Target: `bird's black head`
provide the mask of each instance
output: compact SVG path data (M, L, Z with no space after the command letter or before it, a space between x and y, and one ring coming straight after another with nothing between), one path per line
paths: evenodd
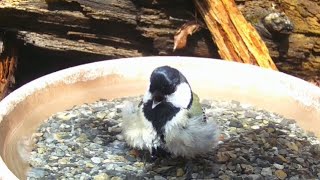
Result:
M164 95L168 95L173 93L176 90L178 83L179 85L184 78L180 77L183 76L177 69L167 66L163 66L156 68L152 73L150 79L150 84L149 91L152 93L160 93Z
M190 86L185 77L181 72L176 69L169 66L162 66L155 69L152 73L150 79L150 85L147 92L144 97L143 102L152 101L152 109L159 105L161 103L170 103L174 106L178 108L188 108L188 107L192 101L192 92Z

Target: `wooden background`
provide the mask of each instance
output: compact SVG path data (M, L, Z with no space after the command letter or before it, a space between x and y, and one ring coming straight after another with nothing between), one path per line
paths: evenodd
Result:
M195 8L192 0L77 0L1 0L0 5L0 61L0 93L2 97L12 90L35 78L60 69L84 63L116 58L158 55L174 55L204 57L219 58L216 47L211 38L210 32L204 28L189 38L186 48L173 52L173 36L182 24L190 20L195 20L194 14ZM254 24L258 22L259 17L273 6L282 11L291 19L295 27L294 32L285 42L278 39L264 39L272 58L279 70L293 75L314 83L320 85L320 2L316 0L277 0L273 1L263 0L235 0L246 19Z

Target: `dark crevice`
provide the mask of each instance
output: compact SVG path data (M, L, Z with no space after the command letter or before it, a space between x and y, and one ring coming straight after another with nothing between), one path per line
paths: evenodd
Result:
M75 51L56 51L37 47L30 44L26 44L22 41L18 41L20 42L16 45L20 48L17 69L15 74L16 82L15 88L18 88L28 82L47 74L70 67L87 63L111 59L115 57L86 53Z
M74 11L78 11L83 12L83 9L79 3L74 1L70 1L70 2L63 0L55 0L53 1L49 0L45 0L48 6L48 10L63 10Z

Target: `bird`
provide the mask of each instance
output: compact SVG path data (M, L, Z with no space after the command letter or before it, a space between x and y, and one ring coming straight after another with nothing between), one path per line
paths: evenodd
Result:
M140 102L126 102L122 112L122 134L127 144L135 149L148 150L152 156L156 158L160 155L164 153L174 157L183 157L192 158L198 155L202 155L212 150L218 144L219 128L214 119L206 118L205 114L200 102L198 95L193 92L189 83L184 75L177 69L166 65L155 68L152 72L150 78L149 85Z

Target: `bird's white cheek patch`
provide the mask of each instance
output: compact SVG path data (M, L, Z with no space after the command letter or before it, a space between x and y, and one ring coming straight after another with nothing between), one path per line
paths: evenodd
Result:
M190 102L192 94L190 87L187 83L182 83L178 85L176 91L172 94L167 96L167 101L171 103L176 107L183 108L187 108Z

